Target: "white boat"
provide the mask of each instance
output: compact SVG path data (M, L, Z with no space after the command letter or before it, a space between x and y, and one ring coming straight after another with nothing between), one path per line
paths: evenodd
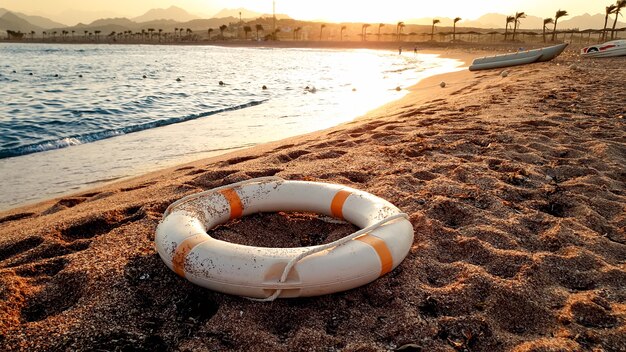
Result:
M532 63L537 62L542 62L551 60L560 54L568 44L564 43L548 47L498 55L481 57L475 59L469 69L471 71L506 67Z
M614 40L611 41L586 47L581 50L581 56L586 57L609 57L622 56L626 55L626 40Z

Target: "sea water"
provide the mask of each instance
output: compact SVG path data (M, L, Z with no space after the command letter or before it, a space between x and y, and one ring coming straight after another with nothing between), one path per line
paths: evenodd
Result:
M229 48L214 46L104 45L22 44L0 44L0 210L72 192L95 185L258 144L327 128L353 119L375 108L406 95L406 89L426 76L454 70L461 62L432 55L408 53L400 56L396 51L253 48Z

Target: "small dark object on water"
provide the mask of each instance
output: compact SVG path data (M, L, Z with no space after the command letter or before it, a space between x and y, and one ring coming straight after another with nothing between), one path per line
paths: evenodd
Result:
M83 75L81 74L78 75L79 78L83 78Z
M59 77L59 74L55 74L54 77Z
M398 86L394 89L397 91L401 91L401 87L399 86Z
M182 81L181 78L177 78L176 81L178 82Z
M13 70L12 73L16 73L16 70Z
M141 76L145 79L148 77L145 75Z
M226 85L225 84L223 81L219 81L219 85L222 86Z
M28 74L31 76L34 74L31 72Z
M262 87L263 90L266 90L267 88L266 84L265 86L264 84Z

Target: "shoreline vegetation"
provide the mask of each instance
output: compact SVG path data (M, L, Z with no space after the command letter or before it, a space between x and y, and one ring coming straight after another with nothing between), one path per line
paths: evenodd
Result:
M269 38L259 39L227 38L219 39L208 39L193 33L185 37L165 38L143 38L143 34L139 39L134 35L127 37L117 37L116 31L97 39L93 34L89 37L64 37L52 38L24 36L19 38L8 36L0 39L0 43L69 44L122 44L145 45L209 45L232 46L264 46L287 47L346 47L383 48L406 45L517 45L521 44L538 45L550 45L564 42L584 45L598 43L612 39L606 35L606 31L593 29L583 30L567 30L552 32L530 31L517 32L517 38L509 39L513 35L503 30L499 31L491 31L478 29L473 31L448 32L430 33L413 33L403 36L400 40L395 36L381 40L336 40L328 39L307 40L290 38L273 39ZM626 39L626 27L615 31L615 39ZM549 40L541 38L546 36L553 38Z
M409 94L354 121L321 131L206 159L0 213L0 350L213 350L280 351L307 350L380 351L400 349L434 351L517 351L626 350L626 216L626 126L625 122L624 57L582 60L571 46L555 60L501 70L462 71L427 78L411 89ZM162 262L154 250L154 231L167 206L186 195L262 175L343 184L386 198L409 215L415 230L415 242L408 256L396 270L361 288L332 295L261 303L200 288L175 275ZM222 240L275 247L313 245L354 231L351 226L328 221L311 214L258 214L220 226L212 235ZM503 50L517 50L518 44L489 47L477 44L460 48L433 46L432 51L469 62L472 57Z
M479 24L463 26L462 17L448 18L442 23L443 18L432 18L432 25L413 24L402 21L395 23L330 23L296 20L283 15L280 19L275 15L243 20L239 11L239 20L234 17L199 19L183 22L162 19L143 22L135 22L127 18L110 18L97 20L88 25L80 23L75 26L45 29L31 24L24 18L5 10L2 18L8 17L6 25L12 25L18 28L4 28L6 36L2 40L10 42L68 43L128 43L139 44L158 43L162 44L181 43L242 41L265 42L269 41L368 42L407 42L411 43L426 42L454 43L459 42L486 43L554 43L563 41L572 44L590 44L623 37L626 29L617 27L618 19L626 5L626 0L617 0L615 4L606 7L603 28L591 28L590 22L576 22L587 24L588 28L557 28L559 19L571 16L566 10L558 9L553 17L543 18L533 17L533 26L541 23L540 27L530 30L521 30L521 23L528 16L522 10L511 16L488 14L503 18L504 28L484 28ZM488 20L493 25L494 17Z

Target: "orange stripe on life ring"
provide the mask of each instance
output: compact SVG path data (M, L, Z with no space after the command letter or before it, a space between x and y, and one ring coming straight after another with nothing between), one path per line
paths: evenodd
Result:
M335 195L331 203L331 212L333 216L339 218L343 219L343 206L346 200L351 194L350 192L343 190L339 190Z
M208 240L210 238L205 234L196 234L186 239L177 246L174 255L172 259L172 263L173 269L178 275L184 278L185 276L185 272L184 267L186 258L188 254L193 248L202 243Z
M381 239L377 237L367 234L366 234L355 239L371 246L376 252L381 262L381 269L380 276L381 276L391 271L393 266L393 259L390 251L385 242Z
M230 188L219 191L226 199L229 203L230 207L230 218L231 220L235 218L241 217L243 212L243 205L240 198L234 189Z

